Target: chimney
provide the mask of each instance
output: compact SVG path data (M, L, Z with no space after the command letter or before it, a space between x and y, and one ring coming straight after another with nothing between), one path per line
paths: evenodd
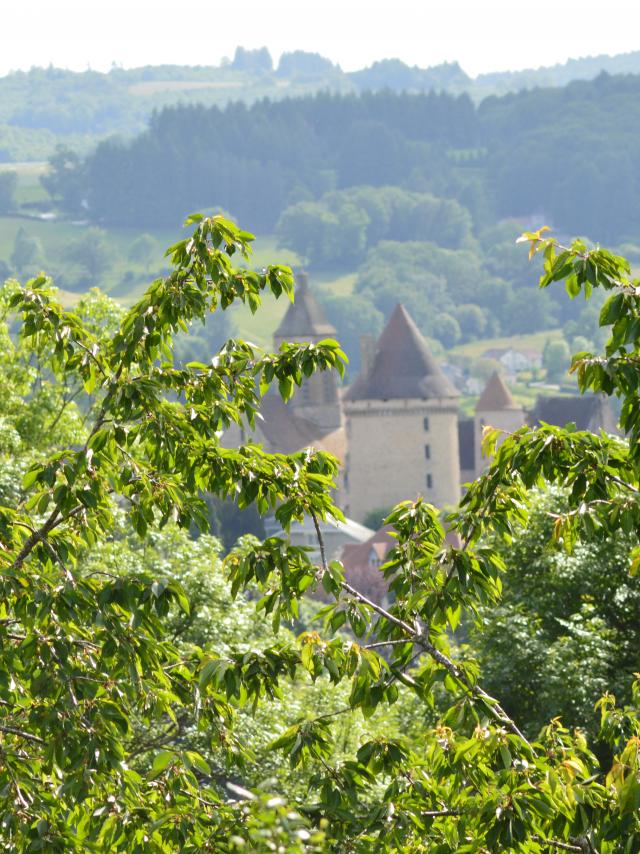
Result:
M375 353L375 341L373 336L369 334L360 335L361 370L361 375L366 376L370 371L373 364Z

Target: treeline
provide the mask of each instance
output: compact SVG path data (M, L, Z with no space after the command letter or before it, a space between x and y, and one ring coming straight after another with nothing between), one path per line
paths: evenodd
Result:
M486 172L488 188L495 192L496 216L541 212L563 231L590 235L611 243L636 236L640 230L640 209L637 204L640 181L640 76L610 76L603 74L593 81L573 83L562 89L543 89L486 99L477 110L482 140L488 151Z
M64 206L65 187L74 186L72 195L94 219L108 224L153 226L170 225L193 209L222 207L260 233L273 231L283 212L292 205L316 201L332 191L358 186L395 186L457 201L470 212L477 233L500 218L541 216L562 231L595 235L609 242L634 239L640 231L640 210L636 203L640 177L640 76L599 77L595 81L574 83L562 89L545 89L486 99L477 107L465 95L370 93L358 96L321 94L310 97L216 107L180 106L165 109L153 115L148 130L130 142L113 139L101 143L94 153L71 170L68 163L51 179Z
M475 139L478 127L477 116L469 98L433 94L414 96L383 93L358 96L319 95L308 98L276 102L262 101L250 107L238 102L224 109L187 106L168 108L154 115L146 132L132 141L106 140L76 170L65 167L60 184L61 197L67 184L83 185L83 200L93 218L109 224L157 226L173 224L191 209L222 207L259 232L272 232L282 212L292 203L314 199L335 188L363 185L381 186L414 184L425 190L436 184L444 195L452 196L451 172L458 167L446 156L449 147L463 148Z

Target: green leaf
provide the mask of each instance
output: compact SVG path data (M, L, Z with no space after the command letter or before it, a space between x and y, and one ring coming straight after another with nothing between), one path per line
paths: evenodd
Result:
M184 756L185 762L189 768L196 770L205 775L209 776L211 772L210 766L200 754L194 751L185 751Z
M176 758L173 752L166 750L162 750L154 756L154 758L150 772L152 780L158 776L170 766L174 764Z
M24 476L22 480L22 488L25 492L37 481L39 477L42 472L42 467L38 465L31 468Z

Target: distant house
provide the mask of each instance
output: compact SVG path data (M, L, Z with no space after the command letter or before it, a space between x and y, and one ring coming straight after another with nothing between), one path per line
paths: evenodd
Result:
M462 368L447 362L440 363L440 368L445 377L461 392L466 391L467 381Z
M344 546L341 557L347 582L378 604L386 604L389 598L389 580L384 577L381 568L388 560L390 552L396 544L396 539L393 535L393 527L389 525L384 525L369 538L361 544ZM445 544L459 549L461 544L457 534L450 531L445 538Z
M341 559L344 567L346 580L373 601L379 604L383 603L388 591L388 584L380 570L381 566L385 563L388 554L395 544L395 540L390 533L393 529L389 524L381 528L360 544L349 544L344 546Z
M536 350L527 348L520 349L510 348L490 348L482 353L482 358L491 359L497 361L511 374L516 374L523 371L537 369L542 366L542 353Z
M345 522L335 521L323 521L319 523L326 555L328 561L339 558L344 548L356 547L365 542L374 534L373 530L347 518ZM310 559L315 563L320 563L320 549L314 522L306 517L303 522L295 522L291 524L288 539L291 545L309 548ZM267 536L282 536L282 528L274 517L268 517L265 521L265 532Z

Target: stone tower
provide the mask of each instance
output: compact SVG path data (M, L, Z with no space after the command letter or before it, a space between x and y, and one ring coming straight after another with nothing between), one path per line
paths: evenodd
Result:
M523 408L515 402L509 390L498 373L494 371L490 377L476 405L474 421L475 465L477 477L487 467L490 461L482 456L481 448L483 427L489 426L510 432L514 431L525 423L525 414Z
M389 507L402 500L415 499L419 494L438 507L457 503L460 496L460 473L458 439L458 393L439 369L424 339L403 306L397 305L379 340L369 368L357 378L344 397L344 409L347 420L348 455L345 480L346 514L360 522L370 510Z
M297 286L294 303L289 306L283 319L274 334L274 344L277 351L283 342L306 342L317 343L326 338L335 338L336 329L328 323L309 287L307 274L301 271L295 275ZM336 372L329 370L316 373L303 381L302 386L294 394L288 405L290 411L323 429L338 428L341 423L341 407Z

